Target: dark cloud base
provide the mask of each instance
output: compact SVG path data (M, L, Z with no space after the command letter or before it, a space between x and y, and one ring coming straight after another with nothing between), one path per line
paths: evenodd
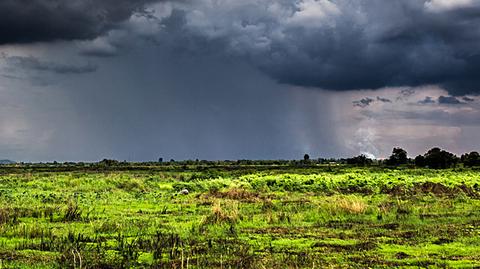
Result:
M268 3L248 1L243 5L230 5L228 1L213 4L207 1L193 2L190 7L181 7L181 11L173 12L172 16L184 16L174 24L170 23L173 17L164 19L166 30L162 39L175 40L175 50L184 47L194 52L204 53L208 48L246 58L265 73L281 83L299 86L341 91L364 89L377 89L387 87L440 85L454 95L463 95L471 93L480 93L480 51L477 46L480 42L480 5L476 3L463 7L444 8L437 1L401 0L384 1L378 0L350 1L344 0L326 1L275 1L275 8L284 10L275 15L264 10L270 10ZM301 4L320 9L326 14L304 18L299 22L294 20L301 12ZM198 25L191 22L200 11L204 17ZM324 9L327 1L339 11L329 14L329 9ZM252 2L262 6L252 10Z
M98 66L91 63L81 64L68 64L42 60L31 56L26 57L22 56L8 56L4 54L0 55L0 59L5 60L8 65L16 68L39 71L43 71L52 72L58 74L78 74L89 73L97 71Z
M49 0L2 0L0 3L0 44L11 44L54 41L59 40L92 39L115 27L120 23L129 18L134 12L141 11L144 5L151 2L156 2L156 0L73 0L66 1Z
M75 0L69 1L47 0L2 0L0 4L0 45L65 40L85 40L95 38L105 34L110 30L123 27L125 22L137 11L148 17L154 19L149 22L162 25L162 32L153 33L153 40L171 48L173 54L187 51L200 54L211 52L229 57L233 54L246 60L280 83L298 86L340 91L405 86L440 85L455 96L480 93L480 27L480 4L473 2L469 5L445 8L435 0L373 0L355 1L341 0L297 1L279 0L275 2L247 0L241 4L233 4L229 1L182 1L181 5L174 6L170 16L158 19L145 10L146 5L163 0ZM85 50L83 55L101 57L114 56L116 52L110 50L106 51ZM302 11L320 9L325 14L312 14L302 17ZM135 43L139 37L130 32L132 40L127 41Z

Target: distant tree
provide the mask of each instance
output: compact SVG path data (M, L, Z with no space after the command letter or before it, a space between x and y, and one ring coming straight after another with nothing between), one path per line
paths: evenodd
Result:
M159 158L158 161L160 163L164 162L163 161L163 158Z
M421 155L418 155L414 160L415 166L420 167L424 167L426 166L425 157Z
M361 154L363 155L361 155L351 158L346 159L347 164L349 164L363 166L369 165L373 163L373 160L369 158L365 155Z
M480 166L480 154L477 152L471 152L469 153L463 154L461 157L461 161L464 165L466 167Z
M304 161L306 162L310 160L310 158L309 154L305 154L304 157Z
M99 165L106 166L114 166L119 164L119 161L115 160L108 159L104 159L98 163Z
M408 161L407 153L404 149L400 148L393 148L392 154L387 161L386 160L387 165L397 165L406 164Z
M448 168L454 166L458 162L458 158L453 154L451 153L436 147L431 149L424 155L425 159L425 164L430 168L439 169L443 169Z

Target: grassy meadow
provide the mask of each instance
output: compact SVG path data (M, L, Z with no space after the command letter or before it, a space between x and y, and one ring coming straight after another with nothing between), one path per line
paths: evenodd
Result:
M444 170L367 168L340 166L293 167L219 166L160 166L134 169L70 169L2 168L0 176L0 268L389 268L393 267L414 268L480 268L480 171L469 169ZM186 188L188 194L179 193Z

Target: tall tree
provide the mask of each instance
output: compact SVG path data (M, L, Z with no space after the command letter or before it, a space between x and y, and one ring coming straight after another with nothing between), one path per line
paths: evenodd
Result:
M390 165L398 165L405 164L408 162L407 151L401 148L393 148L392 153L392 154L387 161L387 164Z
M461 157L461 161L464 165L466 167L480 166L480 155L479 153L474 151L474 152L467 153L462 155Z
M425 164L430 168L439 169L443 169L451 167L455 165L458 161L458 157L451 153L437 147L431 149L424 155L425 159Z

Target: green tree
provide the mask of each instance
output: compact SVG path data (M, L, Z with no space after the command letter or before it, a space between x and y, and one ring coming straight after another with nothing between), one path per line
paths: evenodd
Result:
M398 165L405 164L408 162L407 151L401 148L393 148L392 154L387 161L387 164L390 165Z
M421 155L418 155L414 160L415 166L420 167L424 167L426 166L425 157Z
M443 169L451 167L455 165L458 161L458 157L451 153L437 147L431 149L424 155L425 159L425 164L430 168L439 169Z
M474 151L474 152L467 153L462 155L461 157L461 161L464 165L466 167L480 166L480 155L479 153Z
M347 164L357 165L362 166L371 165L373 162L374 161L366 156L367 155L362 154L361 155L351 158L349 158L346 160Z

